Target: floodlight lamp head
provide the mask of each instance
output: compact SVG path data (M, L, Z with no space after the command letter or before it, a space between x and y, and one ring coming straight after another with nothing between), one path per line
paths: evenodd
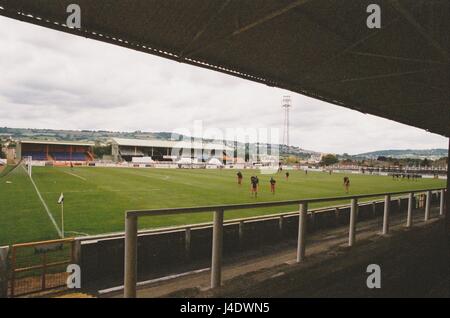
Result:
M282 101L282 107L290 107L291 105L291 97L287 95L285 96L283 96Z

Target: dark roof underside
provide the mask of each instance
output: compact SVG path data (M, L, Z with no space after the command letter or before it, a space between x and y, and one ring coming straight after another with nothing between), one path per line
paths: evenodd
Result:
M91 38L229 74L269 85L283 88L332 103L418 127L449 137L450 109L450 53L450 0L418 0L258 0L61 0L0 0L0 15ZM65 27L67 5L75 2L81 6L82 30L75 30ZM382 29L366 28L367 6L375 1L382 7Z

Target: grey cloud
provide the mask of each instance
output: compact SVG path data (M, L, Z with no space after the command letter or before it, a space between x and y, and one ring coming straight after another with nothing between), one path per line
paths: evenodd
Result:
M34 26L0 17L0 126L48 128L124 130L169 131L182 127L192 128L194 120L203 120L205 128L212 127L221 128L254 127L281 128L283 121L281 99L283 95L290 94L293 100L291 115L291 143L303 148L329 152L343 152L356 153L384 148L424 148L447 147L447 139L427 132L390 121L363 114L286 91L207 70L201 69L138 52Z

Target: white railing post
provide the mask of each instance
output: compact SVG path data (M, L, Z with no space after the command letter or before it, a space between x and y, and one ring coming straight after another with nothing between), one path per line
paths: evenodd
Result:
M296 261L299 262L303 261L305 259L306 237L306 223L308 204L306 203L302 203L301 205L300 203L299 219L298 236L297 257Z
M413 221L412 217L413 203L414 194L413 193L409 193L408 198L407 219L407 223L406 225L408 228L412 227L412 223Z
M357 199L352 199L351 202L350 216L349 231L349 237L348 246L353 246L355 241L356 232L355 231L356 221L357 215L358 203Z
M221 283L221 275L222 259L223 237L223 228L224 210L220 209L214 212L214 216L212 246L211 276L211 288L215 288L220 287Z
M445 194L445 190L441 190L440 193L440 210L439 215L442 216L444 215L444 202Z
M385 195L384 210L383 223L383 227L382 234L385 235L389 233L389 218L390 206L391 196L389 195Z
M431 197L431 191L427 191L426 194L426 203L425 208L424 221L428 221L430 216Z
M124 264L125 262L124 275L124 298L136 298L137 271L137 233L138 229L137 220L137 216L126 215L125 226L125 257Z

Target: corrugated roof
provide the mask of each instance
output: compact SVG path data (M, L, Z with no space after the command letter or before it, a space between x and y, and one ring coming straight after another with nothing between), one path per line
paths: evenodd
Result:
M169 148L173 147L174 143L173 141L158 140L140 139L136 139L116 138L112 138L111 141L121 146L152 147L165 148Z
M52 145L58 145L77 146L93 146L96 144L93 142L84 142L64 141L55 141L37 140L20 140L22 141L18 141L22 144L33 144Z
M141 147L169 148L188 149L192 149L215 150L226 150L233 151L234 149L223 144L213 143L190 142L184 141L173 141L161 140L139 139L113 138L110 140L120 146Z
M377 0L382 10L382 29L370 29L366 27L367 7L373 0L345 1L341 0L262 0L255 1L235 0L212 1L208 0L94 0L78 0L82 13L82 30L66 28L66 8L73 0L46 1L30 0L0 0L0 15L160 56L273 86L280 87L338 105L387 118L449 136L450 108L450 53L450 1L390 0Z

